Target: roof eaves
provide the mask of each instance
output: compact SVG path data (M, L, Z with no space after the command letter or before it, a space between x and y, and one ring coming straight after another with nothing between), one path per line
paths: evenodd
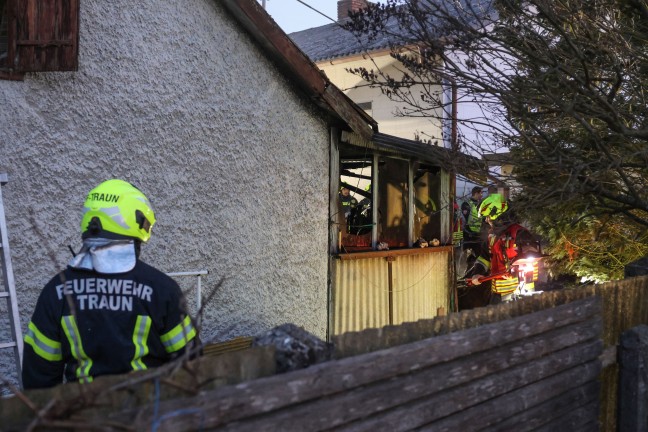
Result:
M377 132L372 135L371 140L349 133L343 134L342 141L350 144L380 151L385 151L391 154L397 154L403 156L414 157L420 160L448 170L453 170L457 173L470 179L483 180L487 175L487 168L485 163L480 159L470 155L455 151L442 147Z

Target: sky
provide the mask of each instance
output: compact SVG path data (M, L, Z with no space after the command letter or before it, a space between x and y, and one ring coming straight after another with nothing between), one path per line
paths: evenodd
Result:
M319 14L296 0L265 0L266 6L266 10L283 30L287 33L290 33L331 23L332 21ZM300 0L303 2L318 10L334 20L337 18L337 0ZM263 0L257 0L262 4Z

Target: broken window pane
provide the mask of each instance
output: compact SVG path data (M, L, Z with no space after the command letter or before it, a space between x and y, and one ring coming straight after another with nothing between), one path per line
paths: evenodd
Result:
M372 245L371 235L373 226L371 202L372 157L349 158L341 159L340 168L340 190L338 194L338 212L339 240L340 246L344 251L370 250Z
M414 191L414 239L422 238L429 242L433 239L441 239L440 191L440 179L439 168L425 164L416 162L414 165L414 177L413 181Z
M441 239L441 187L442 181L439 167L417 161L383 155L376 155L363 148L352 146L340 149L340 184L337 211L331 220L338 225L338 243L340 252L368 251L375 249L382 250L382 243L392 249L409 247L420 237L429 242L434 239ZM372 236L375 231L377 236L374 240Z
M378 196L378 241L387 243L390 249L408 247L409 217L408 209L409 193L409 161L385 157L380 159L378 171L378 186L377 190Z

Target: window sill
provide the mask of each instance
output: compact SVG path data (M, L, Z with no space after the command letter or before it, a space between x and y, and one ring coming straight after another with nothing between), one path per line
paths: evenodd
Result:
M343 261L352 260L376 258L418 255L443 252L452 252L454 248L453 246L436 246L438 247L416 248L412 248L378 251L356 252L337 254L334 257Z

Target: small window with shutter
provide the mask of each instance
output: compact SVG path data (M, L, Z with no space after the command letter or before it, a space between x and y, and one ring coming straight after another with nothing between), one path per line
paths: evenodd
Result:
M0 77L11 78L12 74L21 74L27 72L70 71L77 70L78 64L78 50L79 0L0 0L0 72L4 72Z

